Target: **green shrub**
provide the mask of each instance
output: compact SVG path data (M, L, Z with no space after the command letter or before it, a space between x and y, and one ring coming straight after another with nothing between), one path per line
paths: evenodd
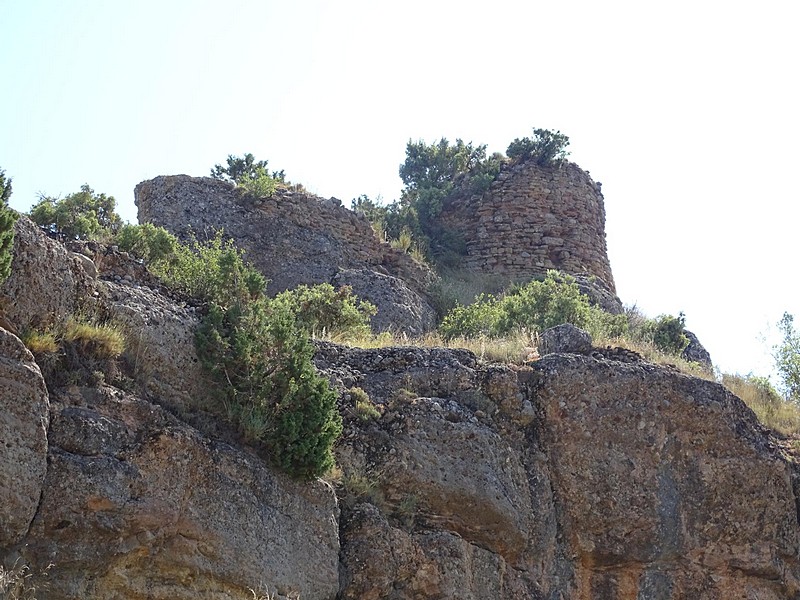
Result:
M344 286L337 290L331 285L326 283L313 286L301 285L294 289L283 292L275 297L274 302L285 306L292 314L301 328L311 335L326 333L330 335L335 334L341 337L360 337L370 333L370 319L377 311L373 304L360 300L352 294L352 289L348 286Z
M256 161L253 153L247 153L241 157L230 155L227 158L227 167L217 164L211 170L211 176L216 179L236 182L237 184L246 179L254 179L260 174L266 174L271 178L280 182L285 182L285 175L283 170L279 171L273 171L270 175L268 169L268 161Z
M520 161L534 160L541 166L547 166L557 164L565 160L569 153L566 149L569 144L569 138L558 131L554 132L546 129L533 129L533 138L516 138L508 147L506 153L509 158Z
M689 344L689 340L685 333L685 315L681 312L677 318L671 315L661 315L656 320L653 336L653 341L658 348L667 353L676 355L680 355Z
M246 438L263 442L268 449L272 461L292 476L306 478L321 475L333 465L332 445L341 431L341 418L336 407L336 396L325 379L316 374L311 360L312 348L304 331L300 328L288 307L262 297L251 301L235 302L226 308L212 304L197 333L196 346L201 362L210 374L228 417L235 420Z
M260 198L272 196L279 184L286 184L284 171L274 171L270 173L268 169L268 161L256 161L250 152L241 157L229 155L227 159L227 167L217 164L211 171L211 176L217 179L232 181L249 195Z
M454 232L442 226L438 218L447 199L455 193L484 193L498 175L504 158L498 153L486 158L486 146L475 146L458 138L454 144L443 138L430 146L423 141L409 141L406 148L406 158L398 171L405 186L400 200L390 205L381 213L382 227L390 239L398 239L403 231L410 232L416 246L423 253L428 261L439 266L454 266L464 251L464 241Z
M33 221L52 232L74 239L96 239L107 240L113 237L122 225L121 219L115 211L116 202L113 197L95 193L89 185L82 185L81 190L62 199L43 196L31 209L30 216Z
M777 371L782 381L782 388L789 400L800 403L800 335L794 327L793 316L786 311L778 325L779 332L783 335L781 343L773 347L773 356Z
M313 351L307 330L319 324L350 326L364 318L364 309L347 290L305 288L299 292L272 299L265 297L265 278L244 261L241 250L219 235L205 244L194 241L191 246L179 245L171 260L159 263L159 275L171 285L208 303L208 309L194 338L198 355L211 380L218 410L237 427L245 438L263 444L271 462L294 477L309 478L321 475L333 465L332 446L341 431L341 418L336 407L336 396L325 379L317 374L311 361ZM325 299L339 303L335 309L325 306ZM302 322L298 318L305 308L309 311Z
M149 263L153 263L169 259L176 251L178 244L177 238L162 227L158 227L148 223L138 225L127 224L123 225L113 240L121 250L131 253Z
M168 260L160 261L150 267L153 272L172 288L189 296L202 299L226 307L236 302L243 302L248 299L256 299L264 294L267 281L265 277L254 268L243 261L243 251L237 248L232 240L223 240L223 232L218 232L212 240L202 243L194 239L188 244L178 244Z
M621 335L627 330L627 321L623 315L611 315L590 304L588 297L581 292L574 278L554 271L549 271L543 281L532 281L526 285L513 287L501 296L481 295L469 306L458 306L446 315L440 327L440 333L447 339L458 337L484 337L496 338L522 330L536 333L559 324L570 323L587 330L593 335Z
M7 279L11 272L11 264L13 256L14 224L17 218L17 213L8 206L8 201L12 191L11 178L6 178L4 170L0 169L0 285Z

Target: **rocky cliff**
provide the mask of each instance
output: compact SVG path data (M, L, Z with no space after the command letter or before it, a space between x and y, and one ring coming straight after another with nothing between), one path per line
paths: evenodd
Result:
M270 279L268 291L273 294L304 284L332 283L338 286L349 285L357 296L370 301L379 308L372 324L374 328L417 334L430 330L435 324L435 314L427 299L426 290L435 277L428 268L414 261L409 255L382 242L377 238L367 220L342 206L338 200L320 198L302 191L279 190L273 198L251 199L237 192L233 184L209 178L197 178L179 175L145 181L136 186L135 195L140 221L162 226L183 239L192 234L204 240L221 230L246 252L246 258Z
M743 403L719 385L647 363L630 353L550 342L545 358L523 366L484 364L468 351L410 347L361 350L320 342L314 362L340 390L345 429L336 451L341 472L330 482L299 483L275 472L206 412L203 379L190 339L198 318L193 310L137 275L137 264L109 248L85 248L82 259L20 218L11 280L0 288L7 325L18 332L65 318L72 311L94 311L127 326L132 340L116 375L52 373L6 328L0 332L0 561L9 567L19 557L38 575L50 563L49 586L38 597L52 599L252 598L251 588L286 599L534 599L538 600L787 599L800 597L800 530L796 462L779 441L761 427ZM362 387L378 410L366 418L354 407L354 387Z

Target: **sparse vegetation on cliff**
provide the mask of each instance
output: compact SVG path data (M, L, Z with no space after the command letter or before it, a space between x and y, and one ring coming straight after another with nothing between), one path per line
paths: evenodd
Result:
M268 168L268 161L256 161L252 153L247 153L240 158L230 154L227 159L227 167L217 164L211 171L212 178L234 182L249 194L256 197L268 197L273 195L279 184L285 184L285 175L283 170L270 172Z
M348 291L309 288L270 299L265 295L266 279L243 260L241 251L218 235L205 245L195 241L191 247L180 245L170 262L162 263L159 273L171 286L208 302L208 310L196 335L196 348L201 361L213 382L220 412L237 426L246 439L263 444L271 461L290 475L301 478L311 478L322 474L333 465L332 446L341 431L341 419L336 406L336 395L326 380L317 374L311 362L312 348L307 332L324 326L363 327L370 308L366 303L357 304Z
M12 191L11 179L6 177L4 170L0 169L0 285L10 274L11 270L12 254L14 235L13 227L17 217L16 213L7 205Z

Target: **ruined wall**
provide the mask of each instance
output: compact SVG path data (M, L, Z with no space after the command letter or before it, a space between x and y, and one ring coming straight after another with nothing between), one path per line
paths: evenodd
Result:
M506 166L486 194L456 198L445 205L441 215L444 224L463 235L468 253L461 266L471 271L498 274L521 279L544 275L548 269L557 269L572 275L588 275L598 278L611 293L616 292L607 252L605 229L605 211L600 185L592 180L588 174L573 163L550 167L541 167L532 160L524 163Z

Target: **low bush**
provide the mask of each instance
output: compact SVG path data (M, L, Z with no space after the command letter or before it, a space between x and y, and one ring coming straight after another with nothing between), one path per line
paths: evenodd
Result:
M261 297L265 292L267 281L263 275L243 261L243 251L237 248L232 240L225 240L222 232L218 232L214 238L204 243L194 239L188 244L178 244L169 259L157 262L150 269L168 286L184 294L226 307L238 302L243 302Z
M207 311L195 336L196 350L203 366L210 377L214 396L218 399L215 409L236 426L245 439L261 444L274 464L292 476L306 479L321 475L333 465L332 447L342 428L335 394L325 379L317 374L311 361L313 350L308 335L317 327L361 327L370 305L361 305L347 290L306 288L271 300L265 295L266 279L244 260L242 251L220 234L205 244L193 240L190 246L179 245L171 259L157 264L156 272L168 285L207 302Z
M478 296L472 304L465 306L459 305L445 316L439 330L446 339L457 337L478 337L497 338L521 331L536 333L559 324L569 323L587 330L593 335L623 335L627 330L627 321L623 315L611 315L590 304L588 297L580 291L574 278L554 271L549 271L543 281L534 281L522 286L515 286L500 296L485 294Z
M162 227L157 227L149 223L145 223L140 225L124 224L115 236L114 241L121 250L128 252L142 259L147 263L154 263L168 260L175 252L178 246L178 239Z
M560 132L537 128L533 130L533 137L517 138L507 148L507 156L511 159L521 161L534 160L541 166L547 166L558 164L566 159L569 153L566 149L569 145L569 138Z
M275 297L274 302L284 306L291 312L300 327L312 335L330 335L342 339L370 334L370 318L378 312L375 306L354 296L349 286L344 286L338 289L327 283L313 286L301 285L294 289L283 292Z

